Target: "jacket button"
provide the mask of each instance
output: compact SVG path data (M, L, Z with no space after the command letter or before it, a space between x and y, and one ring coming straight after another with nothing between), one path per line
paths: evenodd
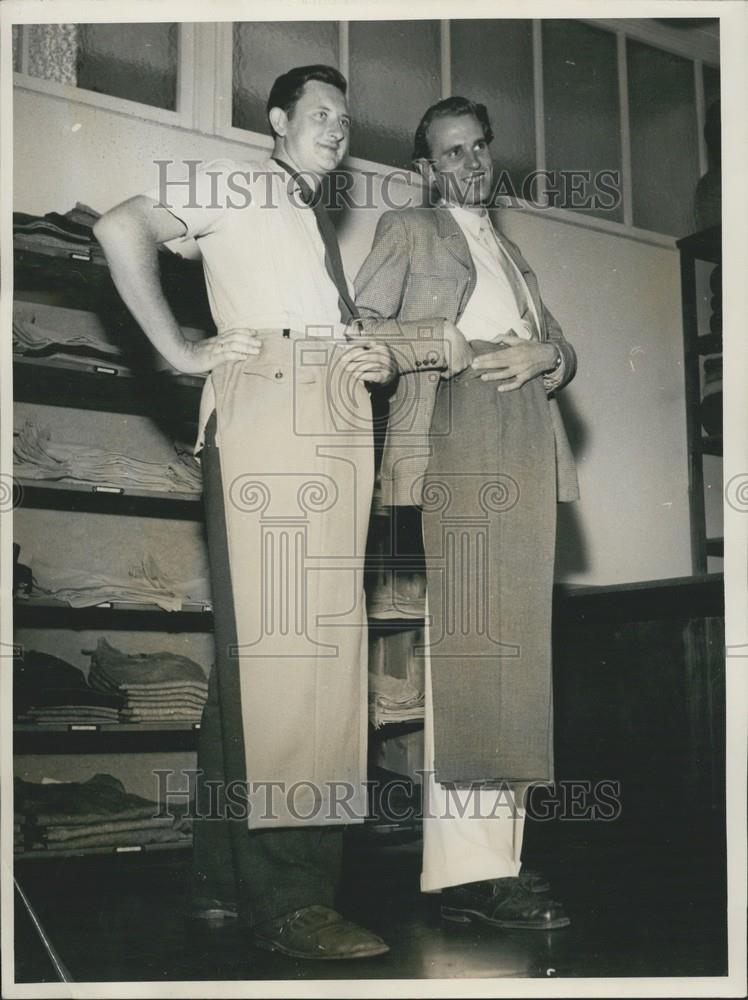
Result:
M283 378L283 373L281 370L277 370L274 374L274 377L279 380Z

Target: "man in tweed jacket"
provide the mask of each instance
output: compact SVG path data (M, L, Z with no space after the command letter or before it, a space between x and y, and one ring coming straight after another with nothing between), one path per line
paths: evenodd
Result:
M427 110L415 135L414 163L439 202L382 215L371 251L356 279L356 299L365 331L388 341L400 376L392 398L381 473L385 503L422 507L429 615L425 663L426 692L423 891L442 891L442 916L459 921L477 919L496 926L549 930L569 924L560 904L550 899L543 879L520 871L524 811L513 791L553 779L550 636L556 501L577 499L578 489L573 459L553 395L573 378L577 356L540 297L536 277L516 247L494 229L486 208L492 191L491 126L484 106L455 96Z

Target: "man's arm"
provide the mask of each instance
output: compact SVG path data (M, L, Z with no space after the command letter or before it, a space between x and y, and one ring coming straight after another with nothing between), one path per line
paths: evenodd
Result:
M160 244L185 234L186 226L167 210L142 194L122 203L103 215L94 225L94 234L104 250L116 288L130 311L152 344L173 367L182 372L194 374L208 372L219 363L242 360L251 354L259 354L260 342L249 330L229 330L195 344L185 339L163 292L158 265L158 248Z
M398 319L410 270L410 245L402 213L390 211L383 214L378 223L372 247L355 280L356 301L363 333L387 344L391 351L398 373L444 371L454 374L468 366L472 354L464 338L455 325L442 317L425 317L417 321L402 321Z

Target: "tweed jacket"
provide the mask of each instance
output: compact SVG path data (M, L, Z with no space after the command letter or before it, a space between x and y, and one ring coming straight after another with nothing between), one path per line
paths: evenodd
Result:
M385 212L380 218L372 247L355 280L356 301L364 333L387 341L396 359L399 375L391 406L381 470L384 503L392 505L420 505L422 497L422 485L430 454L429 435L440 375L446 364L443 324L446 319L457 325L476 285L476 270L464 235L448 209L439 206ZM554 394L574 377L577 357L554 317L542 302L536 276L515 245L502 235L502 244L523 275L541 323L540 337L556 344L563 358L559 378L545 378L556 448L557 500L570 501L579 498L576 468Z

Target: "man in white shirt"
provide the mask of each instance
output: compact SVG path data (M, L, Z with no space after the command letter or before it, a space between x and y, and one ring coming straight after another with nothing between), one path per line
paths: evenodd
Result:
M340 868L343 824L363 821L366 812L367 624L363 588L363 559L373 478L371 409L365 384L391 377L387 348L360 340L348 343L356 313L342 267L336 237L319 199L323 177L338 166L347 151L350 122L344 77L330 66L294 68L275 81L267 104L274 141L273 158L260 161L219 160L162 178L160 189L115 206L94 227L119 292L153 345L179 372L208 373L201 401L196 451L201 453L215 624L216 658L200 734L198 800L193 871L192 915L205 920L247 919L255 945L302 959L370 958L388 951L382 939L345 919L332 908ZM217 335L194 344L185 339L160 287L157 246L183 236L198 241ZM220 793L215 805L207 793L208 783Z
M495 926L553 931L570 923L560 904L549 898L543 878L520 871L524 813L520 793L528 784L553 780L551 660L551 615L556 502L578 497L574 464L553 395L575 375L576 355L540 297L536 277L516 247L495 229L487 209L492 192L491 126L484 106L453 96L428 109L415 135L414 163L436 198L432 205L383 214L371 250L356 279L356 302L366 330L389 343L400 375L392 401L382 466L384 502L421 507L427 572L429 628L425 656L426 698L422 891L442 891L442 916L455 921L479 920ZM405 327L420 321L423 330L435 330L440 316L443 326L427 352L414 350ZM399 335L393 336L392 319L404 323Z

